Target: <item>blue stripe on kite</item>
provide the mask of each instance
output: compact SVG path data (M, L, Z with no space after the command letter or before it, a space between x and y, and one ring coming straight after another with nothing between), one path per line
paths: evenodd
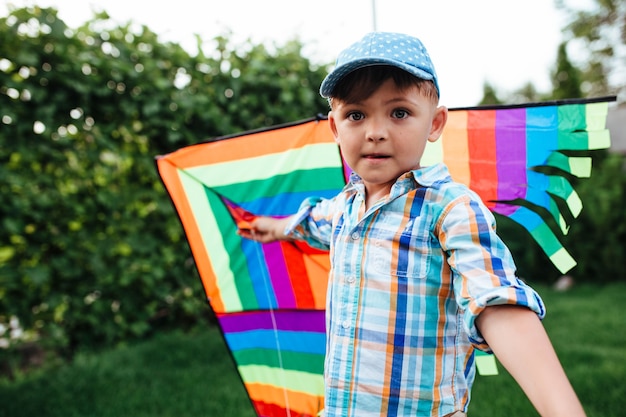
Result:
M508 217L513 220L522 226L527 230L531 232L541 225L545 223L543 219L539 215L533 211L525 207L519 207L517 211Z
M544 189L540 190L530 189L527 192L526 201L541 207L545 208L546 210L550 210L551 206L552 199L548 193Z
M546 190L550 187L550 182L549 178L546 174L542 173L532 170L528 170L527 175L528 188L540 190Z
M326 198L333 198L341 189L329 189L327 190L317 190L315 191L284 193L269 197L256 199L252 201L241 203L241 206L252 213L273 216L287 216L296 212L304 200L313 195L317 197Z
M545 164L549 155L558 148L558 111L556 106L542 106L527 108L526 119L527 126L526 130L527 140L527 167L540 166ZM529 177L529 185L532 185L531 180Z
M260 243L247 239L241 239L241 247L244 254L247 265L252 286L258 305L259 309L277 308L277 301L269 280L269 274Z
M244 332L230 333L225 333L225 338L232 351L255 348L272 349L278 350L279 345L280 350L325 355L325 333L281 331L267 330L253 330ZM277 346L276 335L278 338L278 344Z

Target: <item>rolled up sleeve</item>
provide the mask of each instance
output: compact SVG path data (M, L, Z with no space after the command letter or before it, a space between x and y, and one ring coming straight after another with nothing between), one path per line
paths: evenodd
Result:
M323 250L328 250L330 246L330 240L332 228L332 221L330 207L332 200L328 200L316 197L311 197L304 200L301 204L298 210L292 217L292 219L283 232L291 238L304 241L312 247Z
M487 306L502 305L517 305L532 309L542 320L545 315L545 306L537 292L516 276L516 267L510 251L496 233L494 216L483 203L478 200L464 196L450 203L440 218L439 227L439 235L442 248L448 255L448 261L453 274L453 284L456 300L463 314L463 324L472 344L479 349L490 352L490 348L476 326L476 318Z

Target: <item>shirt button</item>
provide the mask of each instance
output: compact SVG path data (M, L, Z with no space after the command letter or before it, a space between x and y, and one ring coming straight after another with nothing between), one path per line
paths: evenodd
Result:
M342 327L345 329L349 328L350 326L350 321L348 320L344 320L342 323Z
M354 276L349 276L351 277L348 277L347 281L349 281L347 282L351 284L353 283L357 280L356 279Z
M361 237L360 236L358 232L354 232L351 236L353 240L357 240Z

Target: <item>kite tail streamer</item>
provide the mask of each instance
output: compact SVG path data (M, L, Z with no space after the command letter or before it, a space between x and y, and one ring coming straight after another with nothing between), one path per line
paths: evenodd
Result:
M567 250L563 246L552 230L539 214L529 208L521 206L517 208L514 213L508 216L527 230L532 237L561 273L565 273L572 269L577 263Z
M560 198L569 211L570 219L576 219L581 212L583 203L566 176L543 174L534 170L543 167L555 168L565 173L578 178L589 178L591 174L591 158L587 156L569 156L562 152L599 150L610 148L610 134L605 125L608 112L608 101L604 100L599 102L571 103L553 106L529 108L526 113L527 126L528 159L528 186L524 201L543 208L548 211L556 223L562 235L567 235L569 227L561 209L556 203L555 198ZM541 217L526 206L515 211L510 217L528 230L533 238L561 273L566 273L577 264L563 246L548 224L539 222ZM546 126L554 130L553 134L546 133Z

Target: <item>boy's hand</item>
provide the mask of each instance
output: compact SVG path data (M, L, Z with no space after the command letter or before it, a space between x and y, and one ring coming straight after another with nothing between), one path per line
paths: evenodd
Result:
M258 217L250 223L250 228L246 229L240 228L237 233L243 237L263 243L273 242L279 240L286 240L289 238L284 234L284 230L290 221L290 217L283 218L263 217Z

